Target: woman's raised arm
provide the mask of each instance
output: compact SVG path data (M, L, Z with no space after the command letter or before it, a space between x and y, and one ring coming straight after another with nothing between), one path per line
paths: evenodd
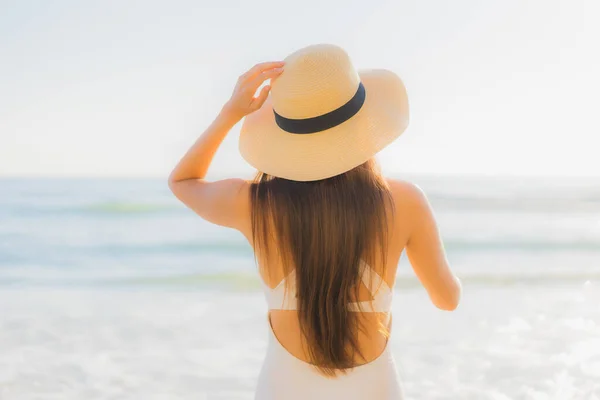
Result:
M220 225L237 228L244 219L242 214L247 211L245 206L244 197L248 183L241 179L228 179L212 182L205 181L205 176L216 152L225 137L232 127L245 116L259 109L267 98L270 88L267 84L257 96L253 96L264 81L278 76L282 72L283 62L268 62L256 65L246 73L239 77L231 98L224 106L216 118L184 155L171 173L168 181L169 187L175 196L187 206L207 221Z

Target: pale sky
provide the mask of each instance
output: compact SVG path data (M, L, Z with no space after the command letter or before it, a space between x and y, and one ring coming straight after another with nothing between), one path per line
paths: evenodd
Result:
M395 0L209 1L198 0L176 1L41 1L0 1L0 176L167 176L177 161L211 121L231 93L237 77L256 62L281 59L298 48L315 43L332 43L345 47L357 68L388 68L401 75L407 87L411 106L411 124L403 136L379 155L384 170L396 174L406 173L573 176L600 176L600 50L600 6L597 0ZM238 126L229 134L210 169L211 176L251 174L253 170L244 162L237 149Z

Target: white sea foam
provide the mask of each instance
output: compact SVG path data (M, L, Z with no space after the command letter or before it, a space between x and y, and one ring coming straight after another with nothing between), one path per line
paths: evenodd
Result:
M139 291L6 289L0 292L0 398L10 400L41 398L70 400L115 398L124 399L251 399L267 344L266 305L260 292L204 292L144 289ZM537 399L586 400L600 395L600 292L586 295L585 302L579 301L582 289L580 285L529 288L525 287L479 288L466 286L463 302L457 311L450 313L435 310L422 290L397 291L393 311L392 347L408 398L418 400L440 399L455 400Z

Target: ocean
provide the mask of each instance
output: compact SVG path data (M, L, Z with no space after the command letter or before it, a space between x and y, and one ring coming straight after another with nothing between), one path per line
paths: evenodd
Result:
M266 310L251 249L240 233L205 222L171 196L164 179L30 179L0 178L0 399L251 399L267 343ZM452 314L434 309L403 254L396 284L391 345L400 371L407 399L451 399L504 400L513 399L600 400L600 179L418 176L407 178L423 187L433 205L450 263L464 284L463 301Z

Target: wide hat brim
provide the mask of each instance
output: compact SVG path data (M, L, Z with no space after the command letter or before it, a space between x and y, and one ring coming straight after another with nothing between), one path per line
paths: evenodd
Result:
M326 130L309 134L295 134L282 130L276 123L270 95L260 109L246 116L241 128L239 142L239 149L242 156L248 163L260 171L278 177L298 181L311 181L324 179L347 172L370 159L404 132L408 124L409 118L407 94L404 84L396 74L388 70L379 69L375 70L359 70L358 74L366 92L364 104L356 114L341 124Z

